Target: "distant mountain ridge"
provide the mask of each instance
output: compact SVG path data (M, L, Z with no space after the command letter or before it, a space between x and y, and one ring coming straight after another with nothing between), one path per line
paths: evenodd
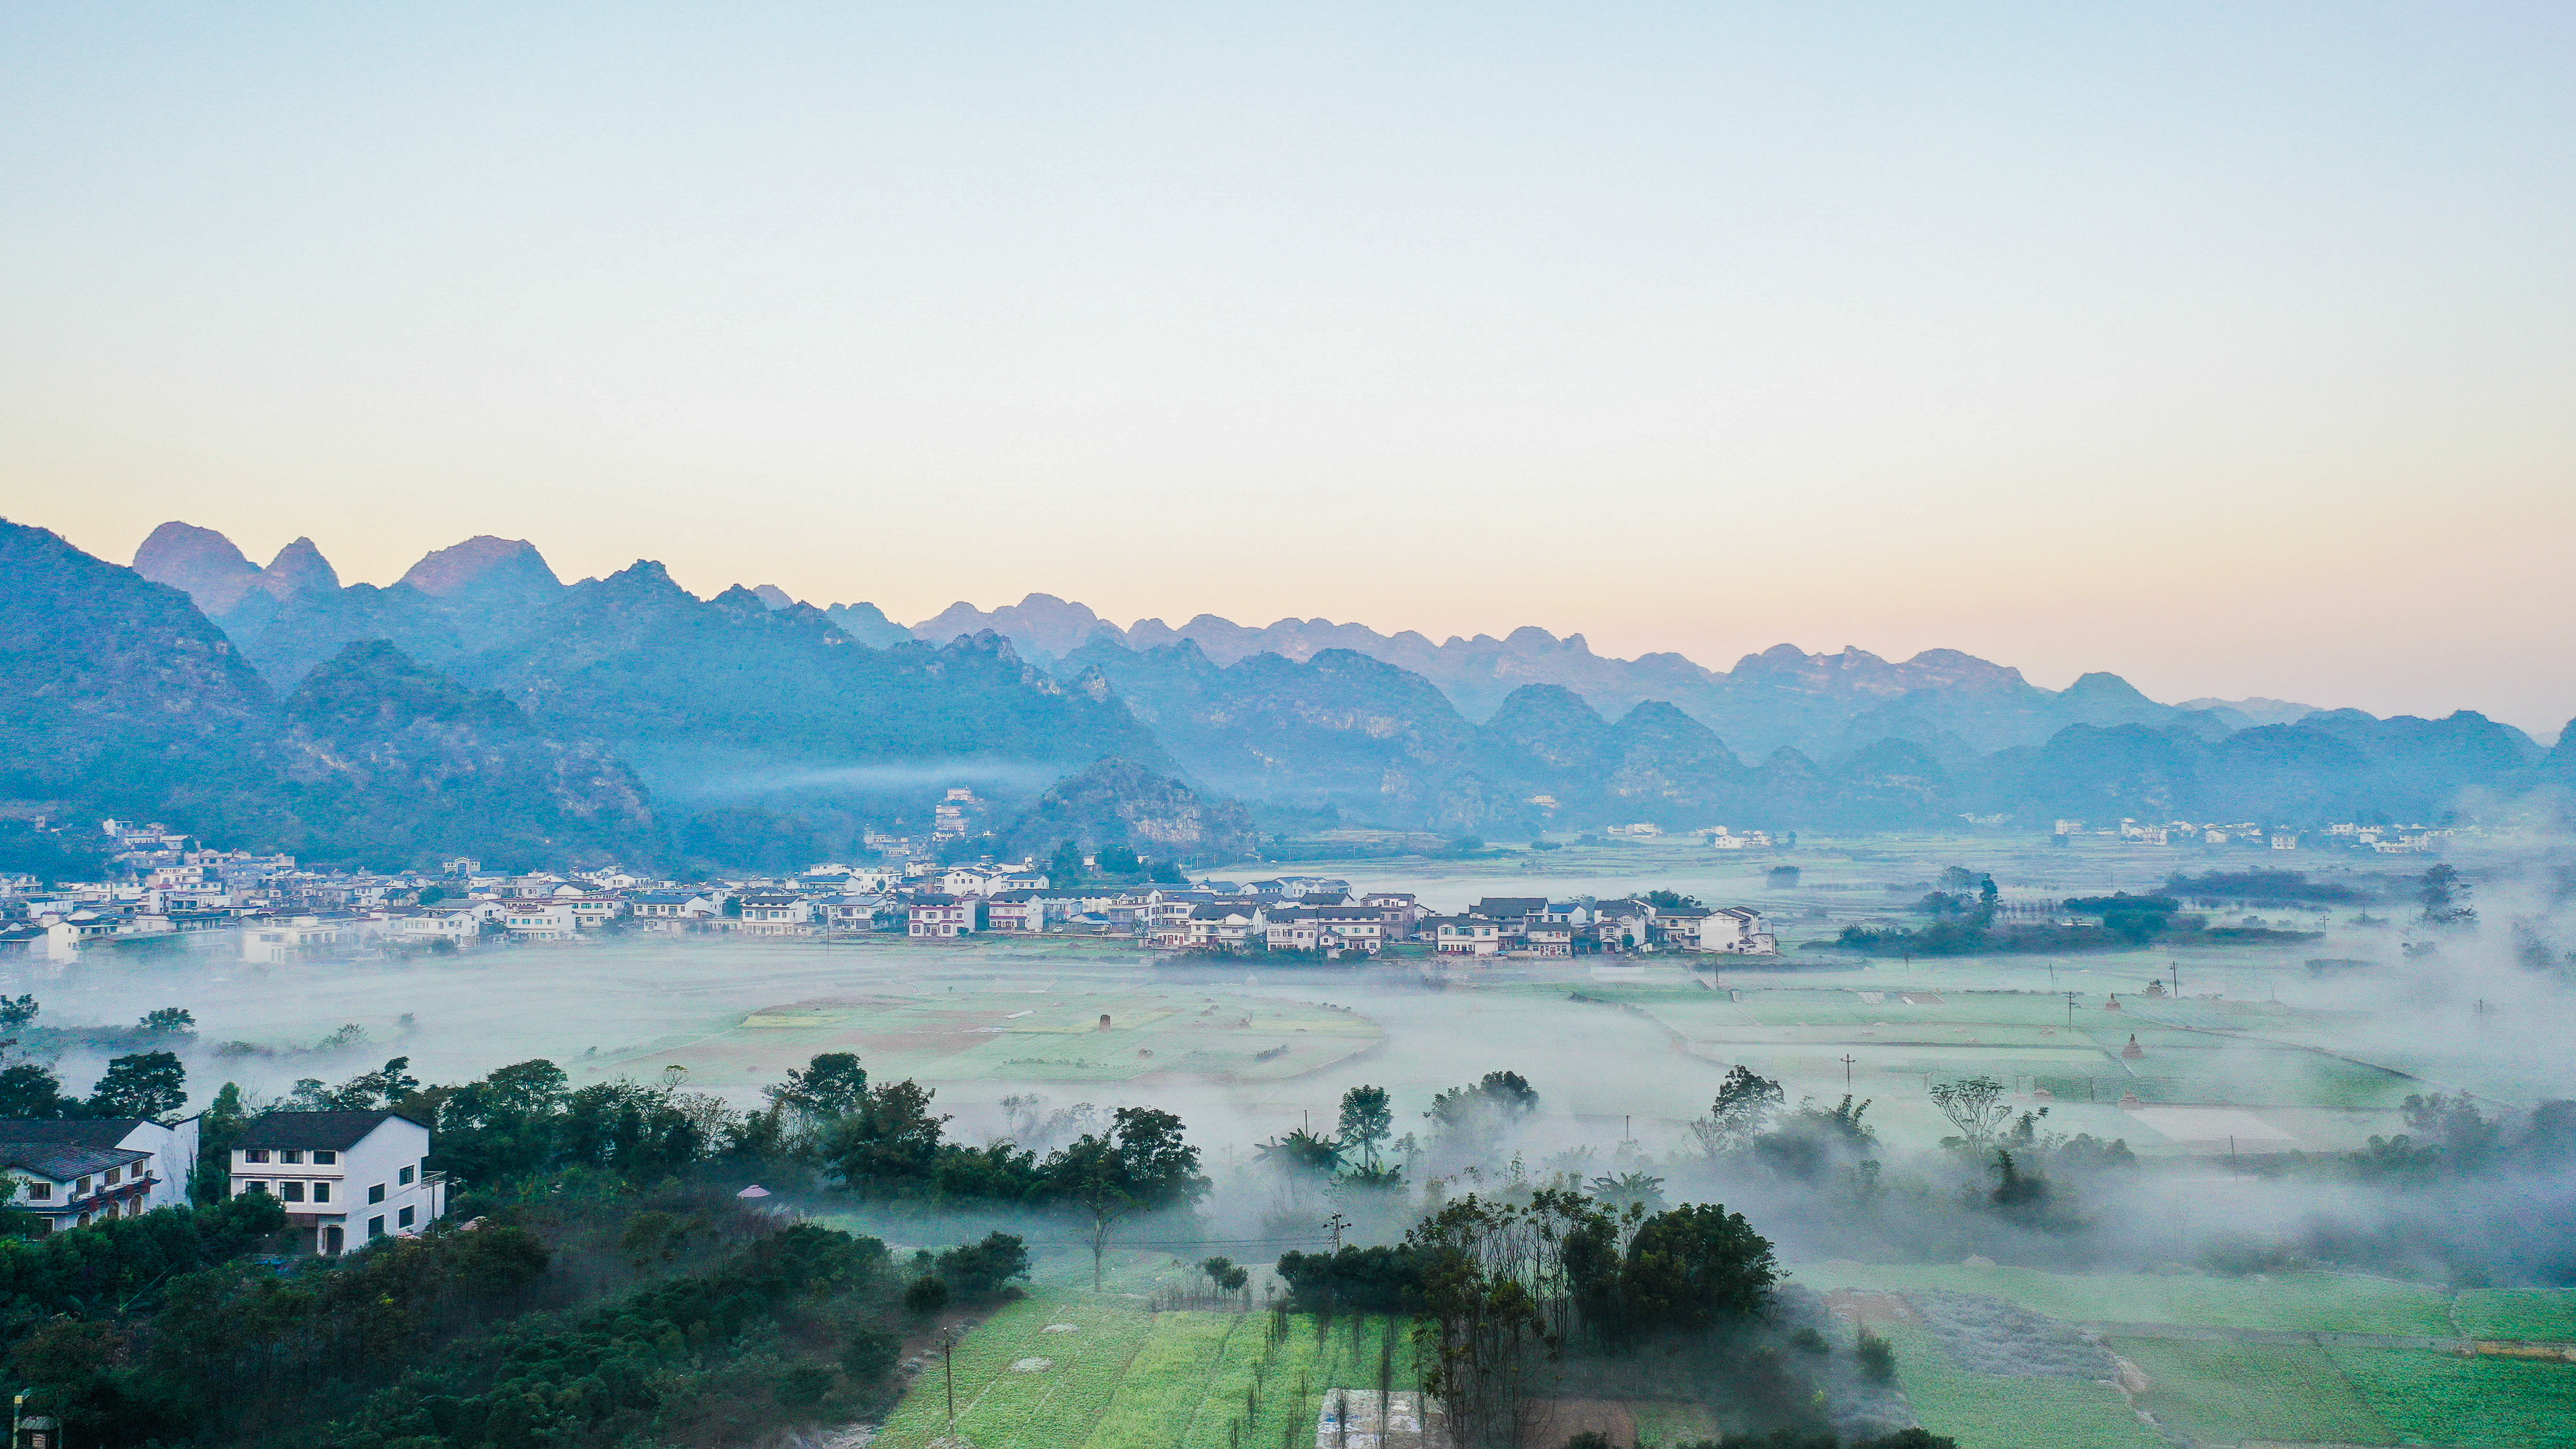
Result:
M1895 662L1850 645L1836 653L1811 654L1787 644L1742 657L1730 671L1712 670L1674 652L1619 659L1595 654L1580 633L1560 638L1538 627L1436 642L1416 631L1382 634L1363 625L1289 618L1256 630L1204 613L1176 629L1155 618L1121 629L1083 604L1035 593L1016 604L984 611L961 601L913 628L916 636L934 642L988 630L1011 639L1026 657L1051 664L1103 641L1142 652L1187 641L1220 668L1263 653L1300 663L1327 649L1349 650L1429 679L1469 719L1489 719L1511 692L1527 684L1551 684L1573 690L1604 715L1621 715L1647 700L1672 704L1755 756L1788 746L1816 756L1844 753L1888 737L1908 738L1953 759L2038 742L2071 723L2179 725L2194 712L2213 716L2193 727L2206 734L2280 721L2281 701L2254 701L2260 716L2208 699L2185 706L2159 705L2111 673L2088 674L2062 692L2035 687L2016 670L1952 649L1935 649Z
M898 629L882 648L860 642L874 610L842 610L837 618L770 589L733 588L709 600L687 593L658 562L641 561L606 577L564 583L529 542L482 536L427 554L392 586L340 585L318 552L291 549L263 571L214 531L174 523L157 530L138 554L136 571L186 591L275 692L295 690L353 647L380 642L403 659L501 699L540 729L568 739L598 740L618 770L632 770L662 805L683 817L725 809L719 840L795 838L824 853L849 853L869 825L899 818L924 788L920 768L1017 773L1030 790L1112 755L1151 769L1171 766L1161 746L1099 679L1052 674L1023 662L1007 639L987 631L933 647Z
M341 585L320 552L301 540L262 569L213 531L172 523L148 540L137 568L189 590L242 654L282 691L367 640L513 706L537 729L603 744L687 825L678 834L744 858L843 851L871 824L902 821L930 779L985 778L1019 800L1113 758L1185 795L1226 840L1241 832L1228 795L1271 812L1264 830L1329 819L1467 834L1647 821L1666 826L1936 828L1964 816L2298 820L2435 816L2468 792L2576 780L2575 756L2473 713L2386 720L2265 699L2162 704L2107 671L2047 691L2010 667L1944 648L1894 662L1853 647L1820 655L1782 644L1713 671L1674 653L1615 660L1537 628L1440 642L1314 618L1250 628L1205 614L1176 629L1152 618L1121 629L1083 605L1040 593L994 611L959 603L909 630L864 602L812 607L770 583L697 599L649 560L604 578L563 583L529 543L484 536L427 555L393 586ZM1060 782L1059 813L1103 792ZM1109 795L1159 799L1131 781Z

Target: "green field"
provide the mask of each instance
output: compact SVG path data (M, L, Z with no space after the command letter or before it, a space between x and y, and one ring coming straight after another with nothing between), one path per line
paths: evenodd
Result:
M2012 1377L1967 1371L1956 1366L1931 1332L1916 1325L1896 1324L1882 1330L1897 1352L1899 1381L1925 1428L1955 1438L1963 1449L2165 1449L2165 1441L2137 1416L2117 1387L2062 1377Z
M2396 1444L2399 1438L2323 1349L2302 1346L2112 1339L2109 1346L2145 1373L2150 1386L2139 1402L2164 1425L2196 1441L2231 1443L2244 1439L2363 1445Z
M2326 1273L2240 1278L2179 1274L2065 1274L2014 1267L1981 1268L1933 1264L1871 1265L1839 1263L1796 1266L1792 1280L1823 1291L1844 1288L1884 1290L1942 1289L2000 1297L2050 1317L2071 1322L2201 1325L2214 1327L2449 1337L2457 1333L2450 1316L2450 1296L2445 1290L2374 1277Z
M2576 1342L2576 1290L2473 1290L2460 1294L2456 1312L2462 1333L2473 1338L2512 1339L2552 1342Z
M2455 1446L2459 1449L2576 1449L2576 1365L2398 1350L2329 1349L2336 1366L2405 1443Z
M970 1333L955 1352L957 1439L981 1449L1218 1449L1275 1445L1302 1432L1309 1445L1326 1388L1374 1388L1383 1370L1397 1389L1413 1387L1417 1372L1405 1326L1382 1318L1347 1317L1323 1327L1313 1316L1291 1316L1284 1336L1276 1336L1267 1312L1151 1312L1146 1294L1162 1270L1147 1260L1120 1273L1107 1293L1050 1279ZM886 1449L926 1449L950 1437L944 1383L935 1359L891 1417L876 1443Z

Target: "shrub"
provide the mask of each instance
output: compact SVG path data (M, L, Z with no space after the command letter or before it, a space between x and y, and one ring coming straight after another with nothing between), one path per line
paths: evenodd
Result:
M792 1407L810 1406L820 1400L832 1387L834 1379L831 1369L816 1364L799 1364L786 1369L779 1374L775 1382L776 1397L781 1404Z
M840 1355L841 1366L853 1379L870 1380L890 1372L900 1359L901 1341L897 1335L879 1329L862 1329L854 1333Z
M1895 1354L1890 1342L1864 1326L1860 1328L1855 1353L1865 1376L1874 1382L1885 1383L1893 1379L1895 1371Z
M926 1316L937 1313L949 1304L951 1297L950 1288L944 1280L936 1277L925 1277L915 1281L905 1289L902 1302L905 1308L916 1315Z

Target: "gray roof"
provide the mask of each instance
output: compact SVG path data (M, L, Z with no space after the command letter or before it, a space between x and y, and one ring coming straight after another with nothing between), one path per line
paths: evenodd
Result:
M387 1119L399 1118L427 1129L428 1124L392 1110L362 1111L269 1112L251 1123L237 1145L246 1148L341 1149L352 1147Z
M0 1143L27 1145L39 1144L115 1149L146 1119L136 1118L101 1119L0 1120Z
M150 1154L128 1150L47 1143L0 1143L0 1166L19 1168L56 1181L66 1181L147 1160Z

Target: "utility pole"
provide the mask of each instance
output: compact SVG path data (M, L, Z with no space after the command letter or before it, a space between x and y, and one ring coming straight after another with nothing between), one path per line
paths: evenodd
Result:
M1846 1084L1847 1094L1852 1090L1852 1074L1855 1058L1847 1052L1839 1059L1846 1068Z
M2078 994L2072 990L2064 993L2067 1003L2067 1024L2071 1029L2076 1008Z
M1325 1225L1330 1238L1331 1251L1337 1255L1342 1245L1342 1237L1350 1222L1343 1213L1337 1210L1326 1220Z
M956 1331L952 1328L943 1333L941 1344L946 1384L947 1420L953 1437L955 1416L953 1365L953 1350Z

